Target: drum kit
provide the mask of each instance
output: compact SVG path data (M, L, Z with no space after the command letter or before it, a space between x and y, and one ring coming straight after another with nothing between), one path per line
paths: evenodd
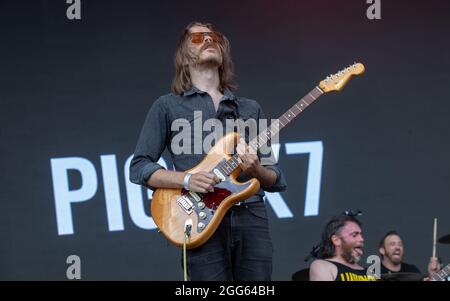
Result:
M305 268L307 269L303 269L296 272L292 275L292 280L295 281L309 281L309 268Z
M421 281L426 277L421 274L415 273L403 273L398 273L381 274L381 281ZM437 241L436 237L437 231L437 220L435 217L434 221L433 236L433 247L432 256L436 258L436 242L443 244L450 244L450 234L440 237ZM433 276L431 276L430 280L439 281L445 281L449 275L449 271L450 265L445 266L440 272Z
M439 238L438 242L444 244L450 244L450 234L444 236L440 238Z
M418 273L414 273L398 272L399 273L380 274L380 281L422 281L426 276ZM433 257L436 257L436 242L443 244L450 244L450 234L443 236L436 240L437 226L437 219L434 220L433 243L433 249L432 253ZM292 276L292 281L309 281L309 268L305 268L296 272ZM450 275L450 265L448 265L440 272L447 272L443 275L450 278L449 273ZM431 280L446 280L442 277L438 276Z

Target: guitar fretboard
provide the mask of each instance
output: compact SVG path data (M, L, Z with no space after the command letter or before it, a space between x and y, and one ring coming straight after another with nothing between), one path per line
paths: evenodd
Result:
M276 136L279 132L293 120L310 105L320 96L324 93L319 87L316 87L312 90L289 109L277 119L267 128L261 131L259 135L249 142L249 146L253 148L255 151L270 141L272 137ZM218 166L219 170L224 174L229 175L239 166L239 162L238 155L234 154L230 159Z
M437 273L430 277L432 281L443 281L447 280L447 278L450 274L450 264L449 264L440 271Z

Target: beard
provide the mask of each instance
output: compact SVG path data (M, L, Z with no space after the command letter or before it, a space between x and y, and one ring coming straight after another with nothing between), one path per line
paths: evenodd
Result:
M392 263L396 264L400 264L403 260L403 253L399 250L395 250L392 252L386 253L386 255Z
M211 43L205 43L199 51L195 59L195 64L199 66L214 67L219 67L222 65L223 59L221 53L220 47L215 43L213 42L209 42ZM202 57L203 52L210 47L216 49L216 52L205 57Z
M351 264L355 264L359 262L361 260L363 244L355 244L347 243L344 239L343 241L341 255L347 262Z

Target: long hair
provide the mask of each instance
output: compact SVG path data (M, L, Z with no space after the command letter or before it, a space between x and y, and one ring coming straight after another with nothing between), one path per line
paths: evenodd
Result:
M175 74L172 84L171 89L174 94L179 95L191 89L192 88L192 84L188 66L188 62L192 62L194 58L188 47L188 39L190 34L189 30L194 26L201 26L206 27L212 31L216 31L211 23L191 22L184 30L180 38L179 39L174 58ZM219 72L220 84L219 88L222 92L227 88L230 90L236 90L237 86L234 82L234 69L231 57L230 43L224 35L222 41L218 45L222 54L222 63L219 67Z
M320 248L318 254L318 258L322 259L326 259L335 256L335 247L331 239L333 235L339 235L344 227L348 222L353 222L357 224L361 227L361 222L354 217L346 215L340 215L331 219L326 225L322 234L322 238Z

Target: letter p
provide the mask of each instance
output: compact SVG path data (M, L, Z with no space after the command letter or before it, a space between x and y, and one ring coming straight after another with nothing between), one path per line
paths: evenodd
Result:
M59 235L74 234L71 206L72 203L81 202L91 199L95 194L97 190L97 177L94 165L89 160L78 157L69 157L63 158L51 159L51 166L55 204L58 232ZM69 183L68 172L71 168L77 170L81 173L82 183L81 188L74 190L69 190Z

